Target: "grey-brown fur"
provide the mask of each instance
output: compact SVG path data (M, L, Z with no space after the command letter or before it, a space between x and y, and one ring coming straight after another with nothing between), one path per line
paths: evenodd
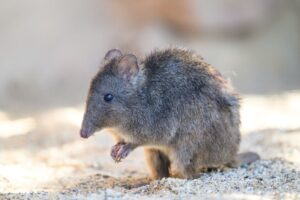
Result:
M114 134L118 139L117 143L112 149L112 156L117 162L126 157L137 146L145 146L146 159L150 170L151 177L155 179L170 176L170 163L180 177L190 178L196 175L201 168L223 165L234 165L239 162L237 156L240 140L240 133L239 98L230 85L215 68L205 63L201 57L189 51L174 48L153 52L141 64L133 54L123 54L118 50L113 49L106 54L102 68L91 82L84 119L82 125L81 136L87 138L96 131L105 128L110 128L114 130ZM111 94L115 97L109 102L104 102L104 94Z

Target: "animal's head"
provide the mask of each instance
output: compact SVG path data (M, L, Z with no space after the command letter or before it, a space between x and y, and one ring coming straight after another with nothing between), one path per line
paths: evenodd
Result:
M134 96L140 77L140 72L138 62L136 56L129 54L123 55L121 51L113 48L112 50L108 51L104 59L103 66L101 66L100 70L92 80L90 86L87 99L85 112L80 133L81 137L87 138L95 132L104 128L115 127L119 126L122 123L130 116L130 105L132 105L135 100Z

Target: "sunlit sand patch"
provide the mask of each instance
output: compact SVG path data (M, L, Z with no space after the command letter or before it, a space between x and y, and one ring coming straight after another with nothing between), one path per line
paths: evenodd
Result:
M0 164L0 176L5 178L7 182L4 188L0 188L0 192L7 190L19 192L30 190L41 190L45 187L53 189L60 187L57 185L49 185L49 183L53 183L66 176L71 176L72 173L74 173L73 167L65 166L59 166L59 170L54 167L50 167L42 163L30 162L26 163L21 164L23 165L17 164Z
M295 129L300 128L300 94L295 92L296 93L289 93L279 96L275 95L265 96L245 96L242 101L241 114L241 118L242 124L241 129L243 133L261 129Z
M41 153L34 153L26 149L14 150L16 149L8 150L4 153L0 153L0 180L2 179L6 181L4 183L0 181L0 193L6 191L22 192L24 191L33 190L37 191L42 190L46 187L48 191L51 190L60 189L64 186L61 185L64 178L73 177L74 173L79 176L78 170L87 167L79 159L75 159L70 157L64 152L59 148L54 152L49 149L41 150Z
M50 121L53 123L62 123L72 125L78 127L82 124L81 123L83 116L83 110L82 110L78 108L64 107L66 108L62 108L56 109L46 113L42 116L42 120L45 121Z
M0 114L0 137L5 138L6 138L17 135L23 135L28 133L33 130L36 126L36 124L35 119L31 118L32 117L13 120L9 120L3 116L6 116L1 113Z

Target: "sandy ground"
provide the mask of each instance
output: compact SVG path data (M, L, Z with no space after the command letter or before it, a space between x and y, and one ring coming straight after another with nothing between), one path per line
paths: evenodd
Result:
M137 149L122 162L117 164L109 156L110 148L113 144L112 138L104 131L87 140L81 139L78 132L81 121L83 109L82 105L75 108L61 108L42 112L33 116L18 118L13 118L4 112L0 113L0 199L300 199L300 91L274 96L245 96L241 110L242 118L242 128L243 135L241 147L241 152L251 150L259 153L263 159L252 164L235 169L226 169L222 171L213 171L201 174L199 178L191 180L169 178L150 182L147 178L147 168L144 162L142 148Z

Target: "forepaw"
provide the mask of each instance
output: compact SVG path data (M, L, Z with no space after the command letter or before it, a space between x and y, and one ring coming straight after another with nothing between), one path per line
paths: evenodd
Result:
M123 159L128 156L128 155L131 151L132 150L131 145L132 144L121 142L116 144L112 147L111 152L111 156L115 162L119 162Z

